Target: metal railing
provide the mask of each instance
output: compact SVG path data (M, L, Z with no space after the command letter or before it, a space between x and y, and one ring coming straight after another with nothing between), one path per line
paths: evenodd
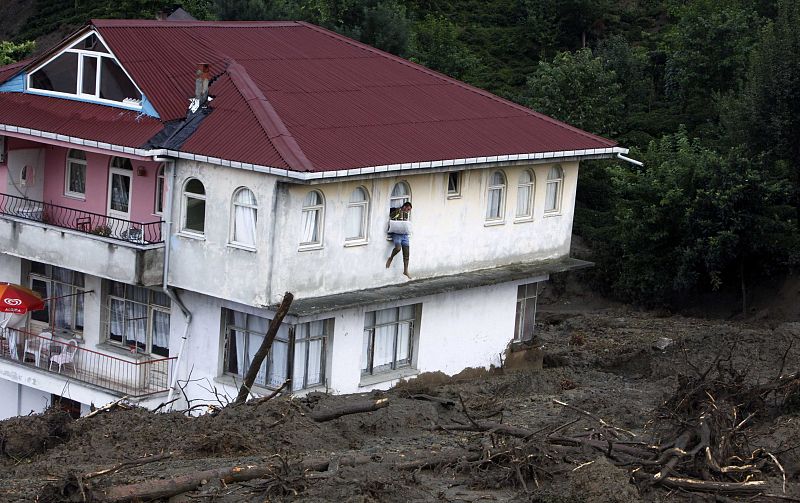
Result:
M8 328L0 330L0 359L9 360L19 364L35 367L131 397L140 397L169 390L170 378L175 357L163 358L139 361L132 361L83 348L74 340L64 341L47 336L47 331L39 335L23 330Z
M136 244L147 244L163 242L161 234L162 221L157 221L146 223L140 223L53 204L0 193L0 214L3 214L87 233Z

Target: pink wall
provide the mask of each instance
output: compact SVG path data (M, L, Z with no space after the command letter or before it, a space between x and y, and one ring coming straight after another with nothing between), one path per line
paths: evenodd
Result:
M58 146L34 144L34 146L45 147L44 201L49 203L85 211L101 214L107 214L109 169L111 156L86 151L87 167L86 193L85 200L64 196L65 188L66 160L68 149ZM146 223L160 220L160 216L154 215L154 193L156 182L156 173L160 163L132 160L133 169L132 176L131 221ZM143 176L139 176L140 167L144 168Z
M6 149L6 154L11 150L21 149L38 148L42 147L43 145L32 141L24 140L13 137L5 137ZM7 186L7 177L8 173L7 166L7 160L4 162L0 163L0 192L3 192Z

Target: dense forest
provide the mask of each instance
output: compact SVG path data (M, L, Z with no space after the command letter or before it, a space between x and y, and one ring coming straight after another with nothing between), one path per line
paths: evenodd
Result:
M789 0L191 0L177 2L199 19L299 19L313 22L424 65L597 134L615 139L645 166L603 161L583 163L574 229L593 249L595 287L619 299L646 305L673 305L697 293L726 290L744 293L759 278L789 272L798 264L800 239L800 17L800 3ZM32 43L53 32L68 32L92 18L152 18L177 4L173 1L120 0L114 3L96 0L33 0L29 16L0 43L0 63L4 64L45 49Z

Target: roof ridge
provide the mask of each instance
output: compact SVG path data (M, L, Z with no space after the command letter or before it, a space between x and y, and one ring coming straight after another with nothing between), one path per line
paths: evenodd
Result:
M606 143L610 146L616 145L617 142L588 132L516 103L500 97L485 90L470 85L424 66L412 62L403 58L384 51L347 37L335 32L304 21L296 22L301 25L376 54L383 57L390 59L438 78L490 99L494 100L517 109L558 126L576 133Z
M314 171L314 165L305 154L274 108L255 83L250 77L245 68L234 60L230 60L226 71L236 89L238 90L278 153L291 169L298 171Z
M139 19L91 19L90 23L95 26L114 27L182 27L193 26L216 27L235 28L266 27L299 26L298 21L214 21L192 20L171 20Z

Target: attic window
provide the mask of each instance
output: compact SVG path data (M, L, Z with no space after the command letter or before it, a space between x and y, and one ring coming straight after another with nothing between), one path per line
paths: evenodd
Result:
M28 89L50 95L61 96L73 96L103 103L118 104L133 108L141 108L142 94L96 34L91 33L29 74L28 81Z

